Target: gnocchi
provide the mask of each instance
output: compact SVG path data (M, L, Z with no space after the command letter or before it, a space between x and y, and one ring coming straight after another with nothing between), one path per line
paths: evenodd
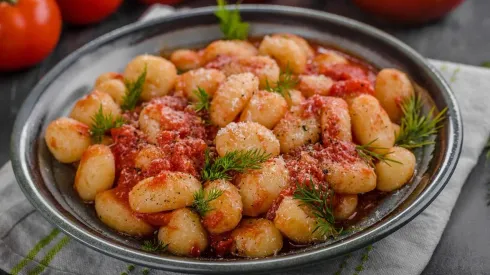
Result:
M352 127L352 131L356 139L362 144L366 144L371 143L372 147L387 148L391 148L394 144L395 140L395 136L392 123L388 115L379 103L377 99L373 96L364 94L353 99L349 109L351 117ZM378 149L378 151L384 152L387 149Z
M110 189L114 183L115 175L115 162L114 157L109 147L105 145L92 145L86 149L82 156L76 173L74 185L75 188L81 198L86 201L93 201L97 193Z
M143 220L135 216L129 207L125 202L120 200L117 196L117 189L111 189L98 193L95 197L95 208L98 218L111 228L123 233L133 236L147 236L153 234L154 228L149 224Z
M223 156L228 152L240 150L257 150L262 151L272 156L276 156L279 154L280 148L279 142L272 132L272 131L257 123L253 122L242 122L238 123L231 123L217 133L216 138L216 149L219 155Z
M229 76L223 84L217 90L210 104L210 117L212 122L218 126L223 127L234 120L244 108L254 93L258 90L259 82L257 77L250 73L244 73Z
M113 119L115 119L120 116L121 112L120 108L114 101L109 94L105 93L96 90L77 101L70 114L70 117L83 123L87 125L91 125L93 123L93 119L95 115L101 107L103 115L106 116L111 115Z
M406 149L401 147L392 147L389 153L389 158L398 162L381 162L377 163L375 167L377 176L376 188L381 191L389 192L400 188L409 181L412 177L415 171L416 159L413 153Z
M318 231L314 231L317 225L317 222L315 218L306 207L302 207L300 202L290 197L284 197L275 214L274 224L282 234L296 243L301 244L307 244L316 241L323 240L325 237L321 235Z
M170 220L167 225L160 228L158 232L158 240L164 244L168 244L167 250L176 255L199 257L202 252L208 247L208 238L205 230L200 221L199 215L187 208L180 208L172 212Z
M288 179L288 170L286 169L286 165L283 159L279 157L272 160L264 164L262 168L258 170L248 172L238 176L236 180L236 184L239 190L243 204L243 214L247 216L255 217L266 212L272 205L274 201L279 195L283 188L287 187Z
M73 186L82 201L94 204L97 216L107 227L126 235L151 239L144 247L152 251L166 247L169 254L188 257L232 257L259 258L284 253L284 242L302 246L324 241L339 234L341 228L349 229L365 217L380 198L377 194L399 190L416 175L417 158L399 139L401 117L400 104L417 94L409 76L395 68L378 71L364 61L336 49L320 46L297 35L287 33L270 35L249 41L235 40L217 40L202 49L178 49L169 54L169 58L146 54L137 56L128 63L123 72L106 72L96 79L93 91L76 102L67 118L58 118L47 125L44 137L48 149L57 161L76 167Z
M272 36L265 36L261 43L259 47L259 53L262 55L266 55L270 56L276 60L282 70L289 69L296 74L301 74L306 70L307 62L307 55L302 47L295 42L294 40L284 36L280 35L274 35Z
M202 62L202 58L201 58L200 54L195 51L191 50L183 49L181 50L177 50L172 53L170 57L170 61L175 65L178 70L182 71L186 71L195 69L199 68Z
M223 180L217 180L206 183L204 186L204 193L207 194L213 190L219 190L223 192L218 198L209 203L211 210L203 216L203 224L207 231L213 234L220 234L234 229L239 223L242 217L242 212L243 206L239 191L234 185L227 181Z
M146 75L141 96L141 100L148 101L154 98L167 95L174 87L177 77L177 71L174 64L162 57L149 55L140 55L129 62L124 71L124 78L128 81L135 81L146 71Z
M243 257L264 257L274 255L281 250L283 243L282 235L272 222L266 219L244 219L236 229L232 233L232 241L233 239L231 250L233 254Z
M196 94L196 90L199 88L203 89L211 98L214 95L219 86L225 81L226 77L224 73L218 70L212 69L208 69L201 68L189 71L179 76L177 82L175 89L177 93L180 93L187 98L194 102L199 100Z
M277 93L273 93L261 90L257 92L253 95L248 103L242 112L240 117L240 121L250 121L259 123L267 128L272 129L286 113L288 109L287 101L284 97Z
M382 69L376 77L375 90L375 96L379 101L381 105L393 122L399 122L402 116L402 111L400 105L414 94L414 89L410 80L407 75L400 71L395 69Z
M59 118L48 125L45 135L45 140L48 148L55 158L62 163L70 163L80 160L84 152L91 144L91 140L89 128L87 125L70 118Z
M128 198L131 209L136 212L141 213L154 213L182 208L191 205L193 201L193 194L201 188L201 185L199 181L191 175L179 172L169 172L158 175L160 176L147 178L137 183L131 190Z

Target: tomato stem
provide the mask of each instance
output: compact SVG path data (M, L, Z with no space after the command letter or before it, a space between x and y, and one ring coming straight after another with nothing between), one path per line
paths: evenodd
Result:
M11 5L16 5L18 1L19 0L0 0L0 4L1 2L5 2Z

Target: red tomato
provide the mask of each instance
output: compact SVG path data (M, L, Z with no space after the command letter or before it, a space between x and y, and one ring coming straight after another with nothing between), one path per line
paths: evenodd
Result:
M170 5L177 4L183 1L184 0L139 0L142 2L149 5L154 4L158 4L156 3Z
M367 11L382 17L395 21L405 23L421 23L442 17L444 15L452 10L464 1L462 0L353 0L356 4Z
M59 9L54 0L20 0L18 1L10 1L12 4L0 1L0 71L8 71L26 68L36 64L45 58L54 48L58 42L61 30L61 18Z
M83 25L95 23L99 22L110 15L116 11L122 2L122 0L56 0L61 10L63 20L69 23L77 25Z

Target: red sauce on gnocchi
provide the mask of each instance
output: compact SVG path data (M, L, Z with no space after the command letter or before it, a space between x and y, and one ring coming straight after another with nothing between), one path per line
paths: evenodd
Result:
M46 142L54 157L65 164L80 161L74 185L83 200L94 201L98 217L111 228L123 234L135 237L157 239L155 250L165 248L171 254L192 257L265 257L324 240L336 233L315 230L320 222L312 207L321 203L309 206L301 199L300 188L312 188L313 192L323 192L321 199L330 216L325 218L333 228L346 228L362 220L388 192L399 188L408 182L414 170L415 157L408 150L394 146L394 124L399 122L399 105L402 100L413 94L413 88L406 83L407 75L395 70L380 74L368 64L348 54L310 42L296 35L280 34L244 41L215 41L206 48L198 50L180 50L167 59L159 56L141 55L129 62L124 72L103 74L97 79L94 91L75 105L70 119L62 118L51 123L46 131ZM392 158L400 162L383 167L378 160L366 158L366 150L377 152L393 152ZM403 87L387 96L390 82L395 87ZM370 141L374 146L362 149ZM113 81L112 85L102 85L108 81ZM128 102L133 95L135 102Z

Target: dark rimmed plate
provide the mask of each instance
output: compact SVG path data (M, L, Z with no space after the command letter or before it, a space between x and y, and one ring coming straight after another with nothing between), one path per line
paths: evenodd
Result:
M279 32L295 33L321 44L333 45L365 60L378 68L395 67L407 72L416 84L420 93L432 99L427 101L427 107L434 105L440 109L448 106L448 118L436 139L436 145L416 152L418 160L417 172L411 183L388 197L363 221L358 225L359 229L335 240L305 248L294 250L272 257L261 259L230 259L222 260L186 258L174 256L159 256L141 251L138 241L117 234L109 229L98 220L92 207L82 203L72 188L74 170L71 166L60 164L52 158L43 140L44 130L50 121L67 114L77 99L90 91L94 81L99 74L109 71L121 71L127 62L138 54L158 52L161 48L168 49L201 45L221 37L213 11L213 7L192 10L148 22L139 22L114 31L86 45L66 58L54 68L36 85L23 105L15 124L12 140L12 162L19 185L29 200L49 221L80 242L106 254L131 262L156 268L184 272L242 272L274 270L332 258L363 247L384 237L398 229L416 216L429 205L444 187L453 172L461 150L462 138L462 125L460 113L453 95L448 86L423 57L398 40L378 30L358 22L335 15L303 9L264 5L243 5L239 8L244 19L252 23L251 34L255 36Z

